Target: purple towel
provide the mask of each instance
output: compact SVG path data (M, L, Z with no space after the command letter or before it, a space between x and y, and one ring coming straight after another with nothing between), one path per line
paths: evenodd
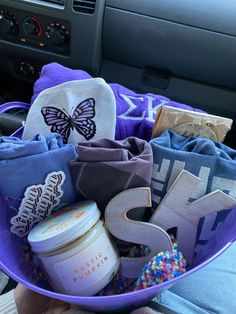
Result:
M103 212L110 199L122 191L131 188L147 186L150 186L151 181L153 160L151 147L150 144L143 140L133 137L131 137L121 141L115 141L107 139L101 139L96 141L82 142L77 145L78 157L74 160L70 162L70 170L76 186L76 191L79 197L83 196L86 199L94 200L97 204L100 210Z
M157 108L164 105L201 112L201 110L195 109L187 105L175 102L163 96L152 94L138 94L118 84L109 84L113 91L116 99L116 127L115 140L121 140L127 138L125 137L134 136L149 141L151 137L153 127L156 115ZM34 94L32 98L32 103L41 91L68 81L77 80L82 80L92 78L89 74L81 70L73 70L56 63L51 63L43 66L40 77L34 84Z

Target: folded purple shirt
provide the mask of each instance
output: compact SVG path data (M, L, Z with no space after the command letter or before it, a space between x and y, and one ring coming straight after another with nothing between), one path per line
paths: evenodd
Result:
M134 136L149 141L151 137L153 127L156 115L157 108L163 105L175 107L190 110L203 112L201 110L195 109L187 105L175 102L161 95L149 94L138 94L133 91L128 89L121 85L112 83L113 84L109 84L113 91L116 99L116 127L115 140L121 140L127 138L125 137ZM34 93L32 97L32 103L41 91L69 81L88 79L92 77L89 74L81 70L74 70L63 66L57 63L51 63L43 66L40 77L34 84Z

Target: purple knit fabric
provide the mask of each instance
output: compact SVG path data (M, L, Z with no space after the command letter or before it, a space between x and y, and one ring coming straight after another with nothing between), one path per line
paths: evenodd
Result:
M39 94L39 93L48 88L50 88L66 82L68 81L88 79L92 77L87 73L81 70L75 70L68 68L65 67L57 63L51 63L42 67L40 78L35 82L34 87L34 93L32 97L31 102L32 103Z
M163 105L175 107L190 110L203 112L201 110L195 109L187 105L175 102L161 95L149 94L138 94L133 91L128 89L121 85L113 83L109 84L113 91L116 99L116 108L117 114L115 140L121 140L127 138L125 137L134 136L149 141L151 137L153 127L156 115L156 109ZM34 93L32 99L32 103L43 89L52 87L68 81L88 79L92 77L89 74L81 70L74 70L63 66L57 63L51 63L43 66L40 77L34 84Z

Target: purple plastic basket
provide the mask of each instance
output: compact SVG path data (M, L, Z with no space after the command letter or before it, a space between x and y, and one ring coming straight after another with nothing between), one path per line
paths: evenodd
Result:
M152 298L161 293L177 282L197 271L212 261L233 243L236 238L236 208L232 209L230 213L214 234L212 238L201 252L199 252L195 266L190 270L184 274L167 282L152 287L137 291L124 294L105 296L84 297L67 295L56 293L45 289L39 285L36 285L30 266L26 263L26 259L23 248L23 240L10 232L10 219L15 213L7 205L0 193L0 209L1 213L0 228L0 268L16 281L33 290L44 295L59 299L69 303L80 305L82 307L90 310L103 312L127 308L131 309L148 303Z
M124 294L105 296L81 297L61 294L50 291L35 283L34 275L30 266L26 261L26 257L24 253L23 240L10 232L10 218L16 214L7 205L2 195L0 193L0 212L1 216L0 223L0 268L16 281L22 284L30 289L47 296L65 301L66 302L79 305L83 308L90 310L104 312L122 309L130 309L139 307L149 302L154 297L160 294L174 284L197 271L215 259L235 241L236 237L236 207L232 209L223 223L219 226L209 242L199 251L194 263L194 267L184 274L167 282L145 289ZM0 106L0 113L12 108L22 108L29 109L29 105L24 103L15 103L11 103ZM20 129L13 135L18 136L22 135ZM20 179L16 177L16 181Z
M60 294L44 289L38 285L35 284L35 279L32 273L31 267L27 264L23 249L23 240L19 238L10 232L10 219L14 214L10 208L9 209L4 199L0 193L0 208L1 212L0 229L0 268L16 281L37 292L53 298L56 298L72 304L77 304L86 309L90 310L103 312L122 309L132 309L144 305L154 297L160 294L174 284L195 272L211 262L225 250L236 240L236 208L233 208L225 220L213 235L212 239L208 243L197 256L194 267L186 273L174 279L156 286L133 292L122 294L107 296L82 297Z

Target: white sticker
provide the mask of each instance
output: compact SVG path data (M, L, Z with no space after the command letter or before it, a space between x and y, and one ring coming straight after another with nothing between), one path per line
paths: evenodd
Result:
M17 215L12 217L10 221L12 225L10 229L12 233L16 234L20 237L23 237L27 235L34 225L38 223L50 215L53 208L54 208L58 205L63 194L61 187L65 180L65 174L61 171L53 172L48 174L45 181L45 184L34 185L30 186L26 189Z

